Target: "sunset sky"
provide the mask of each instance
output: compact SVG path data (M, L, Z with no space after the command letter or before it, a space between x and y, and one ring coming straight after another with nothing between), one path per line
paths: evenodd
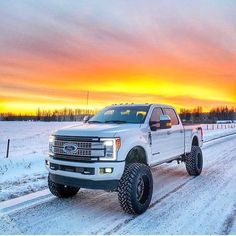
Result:
M0 0L0 112L29 113L35 113L38 108L46 109L77 108L86 108L86 95L89 90L89 108L99 108L114 103L130 102L141 103L166 103L181 108L192 108L199 105L207 111L213 107L223 105L236 106L236 1L232 0L185 0L176 1L168 0L158 1L154 0L142 1L135 0L123 1L112 0L82 1L38 0L18 1Z

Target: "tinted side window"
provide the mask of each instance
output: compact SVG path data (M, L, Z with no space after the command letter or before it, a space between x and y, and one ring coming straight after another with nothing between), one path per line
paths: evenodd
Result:
M175 111L173 109L169 108L165 108L163 109L166 116L167 114L171 119L172 126L173 125L178 125L179 123L179 121Z
M154 108L154 109L151 116L150 121L152 121L159 122L160 120L160 115L163 115L162 109L160 108Z

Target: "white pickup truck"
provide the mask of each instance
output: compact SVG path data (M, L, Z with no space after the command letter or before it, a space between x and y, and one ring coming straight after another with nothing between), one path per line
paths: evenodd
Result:
M49 171L48 182L50 191L56 196L62 198L70 197L77 194L80 188L101 189L111 191L118 191L118 198L121 206L125 212L132 214L140 214L147 210L151 201L153 189L153 183L152 174L150 168L164 163L168 163L175 160L179 163L184 162L189 175L198 175L202 172L203 160L201 148L203 141L203 132L201 126L189 127L184 127L178 115L173 107L164 105L150 104L132 104L130 105L113 105L105 108L90 119L85 119L84 123L67 128L60 129L50 136L49 141L49 154L46 158L45 162L46 166Z

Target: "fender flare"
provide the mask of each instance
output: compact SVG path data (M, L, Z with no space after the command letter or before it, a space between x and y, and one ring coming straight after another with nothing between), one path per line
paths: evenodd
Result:
M148 156L146 151L144 147L140 145L139 145L132 147L128 152L126 156L125 161L127 163L142 163L148 165Z

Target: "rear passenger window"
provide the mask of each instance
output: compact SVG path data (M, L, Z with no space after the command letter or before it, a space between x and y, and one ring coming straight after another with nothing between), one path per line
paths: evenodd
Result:
M154 108L154 109L151 116L150 121L160 122L160 115L163 115L162 109L160 108Z
M175 111L173 109L169 108L165 108L163 109L166 116L167 114L171 119L172 126L173 125L178 125L179 123L179 121Z

